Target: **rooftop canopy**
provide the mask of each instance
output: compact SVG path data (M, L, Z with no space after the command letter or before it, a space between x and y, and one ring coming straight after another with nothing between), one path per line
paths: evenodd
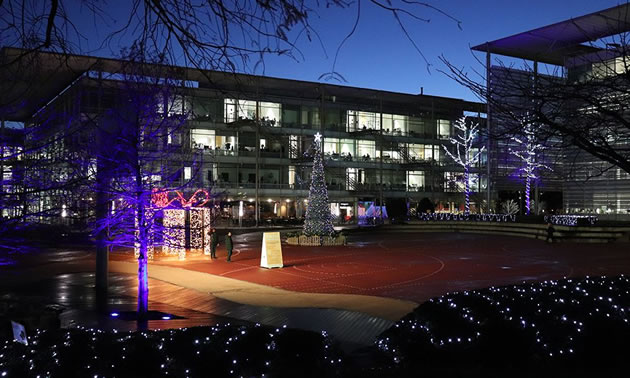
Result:
M630 4L626 3L618 6L535 29L472 47L473 50L485 52L557 65L564 65L566 59L577 56L601 51L602 49L585 43L630 31Z

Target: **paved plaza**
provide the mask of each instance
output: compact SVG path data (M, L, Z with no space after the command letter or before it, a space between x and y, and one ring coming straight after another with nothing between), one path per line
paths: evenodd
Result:
M172 258L158 259L152 264L187 269L302 293L350 294L393 298L421 303L429 299L449 292L536 281L591 275L607 275L630 274L630 249L628 243L595 244L573 243L547 243L541 240L506 236L453 233L429 233L398 232L393 228L351 234L347 247L300 247L283 245L284 269L260 269L261 234L246 234L236 238L236 251L231 264L225 261L225 252L220 245L217 260L201 255L192 255L184 262ZM114 259L129 259L129 256L115 255Z
M224 247L219 247L216 261L202 254L189 254L184 262L172 257L158 257L149 264L150 288L150 308L176 315L183 319L149 321L149 329L209 325L227 321L248 322L307 329L316 331L325 330L338 339L353 345L368 345L380 333L424 301L449 292L569 277L630 274L629 243L598 244L548 243L537 240L516 237L451 233L398 232L394 227L374 230L351 232L346 247L300 247L283 245L284 269L265 269L260 267L261 233L249 233L236 236L234 260L228 264ZM115 251L110 258L110 295L106 302L98 305L93 290L94 253L89 249L73 247L39 251L34 249L26 253L11 256L0 281L5 292L44 299L64 306L62 326L82 325L121 330L134 329L135 323L107 317L111 311L130 311L134 309L136 288L135 273L137 267L131 251Z

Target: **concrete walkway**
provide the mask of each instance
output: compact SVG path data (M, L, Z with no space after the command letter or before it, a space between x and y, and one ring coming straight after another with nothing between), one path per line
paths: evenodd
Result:
M167 266L154 264L149 264L149 277L224 299L243 304L258 306L304 308L323 308L344 310L364 313L374 317L380 318L395 322L413 310L418 304L411 301L373 296L342 294L326 294L295 292L206 273ZM110 268L112 272L135 274L137 270L137 264L123 261L110 261Z
M156 321L154 328L166 328L182 326L211 325L218 321L234 319L277 327L285 326L319 332L324 330L348 349L372 344L379 334L392 326L395 322L418 305L410 301L360 295L303 293L286 290L207 273L150 263L149 267L150 285L154 289L149 296L149 307L189 318L178 321ZM54 249L36 256L29 256L0 274L0 292L13 293L19 296L39 297L46 303L57 303L65 308L62 316L67 324L71 324L120 329L133 329L133 326L114 321L108 315L110 311L133 310L135 301L137 262L110 260L110 276L111 296L107 310L103 314L95 310L93 288L94 254L79 250Z
M295 292L201 272L154 264L149 264L149 276L151 280L156 280L182 288L186 291L186 300L180 296L149 296L151 302L158 302L201 312L209 311L214 315L220 316L278 327L284 326L318 332L325 331L349 350L372 344L378 335L392 326L399 319L411 311L417 306L416 302L378 297L343 294L320 294ZM110 272L135 275L137 270L137 263L124 261L110 261ZM191 290L197 293L191 295Z

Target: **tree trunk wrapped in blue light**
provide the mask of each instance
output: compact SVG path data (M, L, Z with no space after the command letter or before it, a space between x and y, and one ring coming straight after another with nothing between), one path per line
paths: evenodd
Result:
M304 234L308 236L316 235L321 236L328 236L333 234L334 230L327 189L325 181L325 175L321 153L321 136L319 133L315 135L314 148L313 168L311 178L311 183L309 191L309 195L305 218L304 229Z
M148 260L153 256L155 235L163 235L161 243L166 244L172 243L168 236L168 228L158 220L163 216L162 207L156 207L154 201L157 195L165 195L171 188L183 190L193 185L193 179L200 168L199 158L196 154L182 155L180 146L169 143L171 137L180 133L186 124L187 115L179 98L182 82L170 78L169 72L156 65L146 65L144 58L130 61L122 74L124 79L115 81L116 101L91 123L100 138L94 140L94 145L102 145L101 149L93 149L107 175L94 187L98 194L104 196L111 207L99 212L99 219L95 221L98 234L102 239L107 234L107 240L99 241L115 247L134 248L137 254L138 264L137 276L138 282L137 310L139 319L145 319L148 311ZM190 167L192 174L187 179L182 164ZM174 155L182 160L174 162Z
M137 205L135 210L137 219L137 237L136 244L139 245L138 266L138 291L137 310L140 320L144 317L148 311L148 298L149 294L148 279L148 250L149 246L151 229L148 223L147 214L146 210L151 203L147 198L147 194L143 191L139 191L137 197ZM143 189L141 181L137 185L137 189ZM139 170L137 178L142 178Z
M475 153L473 146L476 141L478 130L478 123L467 125L465 117L462 117L454 122L455 136L450 138L450 142L456 148L453 154L444 144L442 146L446 154L464 169L465 192L465 214L470 214L470 169L479 162L481 155L486 147L482 147Z

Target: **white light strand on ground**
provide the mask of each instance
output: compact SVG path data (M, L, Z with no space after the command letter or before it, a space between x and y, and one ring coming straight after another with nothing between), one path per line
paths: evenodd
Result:
M577 226L579 222L582 218L587 225L593 225L597 222L598 218L597 216L583 215L546 215L544 218L545 222L551 223L559 225L572 226Z

